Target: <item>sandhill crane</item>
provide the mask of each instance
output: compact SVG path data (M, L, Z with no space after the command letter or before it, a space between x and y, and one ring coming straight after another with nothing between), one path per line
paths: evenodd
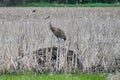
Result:
M62 39L64 39L64 42L66 40L66 36L63 30L59 29L61 28L53 27L53 26L51 22L51 17L49 16L45 18L45 20L48 19L50 19L50 28L53 33L58 39L59 42L59 38Z
M53 26L51 22L51 20L52 18L49 16L44 19L50 19L49 21L49 25L50 29L57 38L58 39L58 43L59 43L59 39L64 39L64 42L66 40L66 36L64 32L64 31L59 28ZM60 59L60 56L58 56L63 54L59 51L61 51L60 48L60 44L58 44L57 52L56 65L56 70L60 70L60 64L61 66L60 62L62 61L59 61L63 58Z

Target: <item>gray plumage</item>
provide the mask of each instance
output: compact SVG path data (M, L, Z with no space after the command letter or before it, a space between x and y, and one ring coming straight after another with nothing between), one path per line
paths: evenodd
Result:
M52 26L51 21L50 24L50 28L54 35L59 39L59 38L64 39L64 42L66 40L66 36L64 32L64 31L59 28L55 27ZM50 18L50 16L46 17L48 18L44 18L46 19Z
M53 27L51 23L50 24L50 28L54 35L58 38L64 39L64 42L66 40L66 36L64 32L65 31L63 31L59 28Z

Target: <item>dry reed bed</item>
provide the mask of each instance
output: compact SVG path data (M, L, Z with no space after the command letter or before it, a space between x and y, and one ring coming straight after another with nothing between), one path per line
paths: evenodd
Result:
M83 56L82 62L84 67L84 70L86 70L91 66L101 63L106 69L111 65L114 63L114 59L116 55L120 55L120 8L39 8L35 7L29 8L14 8L10 7L12 8L0 8L0 69L1 69L5 68L9 70L12 66L16 69L18 64L17 61L21 60L24 66L24 68L31 70L32 66L33 66L37 63L33 60L32 56L33 56L32 52L38 49L53 46L58 46L57 38L56 38L50 30L49 27L48 23L44 18L50 15L53 17L52 22L53 25L62 29L65 31L67 38L67 42L61 41L60 46L65 48L74 50L75 51ZM20 55L20 53L26 55L25 57L19 59ZM34 9L38 10L37 11L36 13L32 13L33 8Z
M120 73L116 73L118 74L109 74L107 78L107 80L120 80Z

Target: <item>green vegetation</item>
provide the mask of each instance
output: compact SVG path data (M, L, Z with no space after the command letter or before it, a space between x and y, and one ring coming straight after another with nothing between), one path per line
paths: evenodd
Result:
M120 7L120 4L114 4L100 3L93 3L79 4L55 4L44 2L40 2L38 3L30 3L22 5L18 5L17 7Z
M102 2L98 3L97 2L95 3L91 3L93 2L87 3L83 3L85 4L79 3L81 4L76 3L74 4L66 3L68 4L62 3L56 3L42 2L32 2L23 4L10 5L4 4L0 4L1 7L120 7L120 3L110 3L112 4L106 3L100 3Z
M25 4L35 2L42 2L55 3L62 4L60 3L69 4L78 4L91 3L114 3L112 4L116 3L120 3L120 0L0 0L0 4L8 5L11 6L9 5L14 6L20 4Z
M22 74L18 73L10 74L5 74L0 76L0 80L106 80L106 76L105 75L97 74L99 73L93 74L84 73L80 74L37 74L29 72L26 72Z

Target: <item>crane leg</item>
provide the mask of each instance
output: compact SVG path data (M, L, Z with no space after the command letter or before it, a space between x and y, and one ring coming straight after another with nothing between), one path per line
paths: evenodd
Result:
M59 69L59 55L60 49L59 38L58 39L58 45L57 50L57 54L56 67L56 71L60 70Z
M58 45L60 41L60 40L58 37Z

